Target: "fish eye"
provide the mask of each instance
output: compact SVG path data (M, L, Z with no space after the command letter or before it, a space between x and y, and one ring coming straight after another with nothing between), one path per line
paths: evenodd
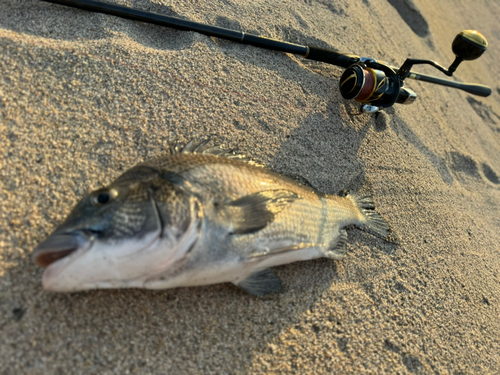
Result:
M111 190L103 190L93 193L92 197L91 198L91 203L95 206L100 206L104 205L108 203L118 196L118 192L114 189L109 189Z
M103 204L107 203L110 199L110 197L108 193L104 192L105 193L100 193L96 198L96 199L99 204Z

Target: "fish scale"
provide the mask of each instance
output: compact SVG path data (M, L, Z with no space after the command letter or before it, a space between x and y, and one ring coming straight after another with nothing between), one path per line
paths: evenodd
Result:
M235 153L216 147L208 147L206 142L191 142L183 147L175 145L170 154L141 163L125 172L108 186L91 193L80 201L63 224L34 250L35 261L46 268L42 282L46 289L56 291L72 291L97 288L117 288L132 287L158 289L229 282L254 295L263 295L281 290L281 281L269 267L321 257L341 259L346 251L347 232L342 228L353 224L377 236L392 241L389 226L375 210L371 198L353 195L339 196L324 194L271 171Z

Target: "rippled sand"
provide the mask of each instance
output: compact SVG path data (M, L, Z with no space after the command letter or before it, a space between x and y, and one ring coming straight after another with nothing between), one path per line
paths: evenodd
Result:
M452 60L451 41L461 29L479 29L490 41L490 50L479 60L462 64L456 74L457 79L491 85L494 93L486 99L459 91L414 81L406 82L420 97L412 106L397 106L377 116L355 115L359 107L342 99L337 88L341 68L183 31L148 25L32 0L2 0L0 8L0 314L0 361L2 374L242 374L282 373L319 374L344 373L496 373L500 367L500 131L499 4L493 1L367 0L244 1L240 0L175 1L115 0L126 5L297 43L336 49L399 64L407 57L435 59L447 66ZM83 194L107 183L135 163L164 152L173 142L204 138L237 149L269 167L331 194L343 189L371 191L377 207L402 241L401 245L389 244L355 229L349 230L348 254L342 261L320 260L282 266L276 270L286 285L283 293L258 300L228 284L163 291L120 290L62 294L43 292L41 285L42 271L31 261L31 251L65 216ZM440 72L425 66L417 70L438 76Z

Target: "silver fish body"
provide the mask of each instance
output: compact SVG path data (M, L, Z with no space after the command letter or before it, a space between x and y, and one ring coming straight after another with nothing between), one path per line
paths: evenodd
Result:
M255 295L263 295L280 290L281 282L269 267L297 261L322 257L341 259L345 255L347 236L344 227L353 224L385 239L391 238L388 225L375 211L370 198L348 195L344 197L323 194L216 147L209 148L204 144L189 143L185 148L175 148L171 154L142 163L128 170L107 187L93 192L79 202L62 225L34 250L35 261L46 268L43 278L44 289L55 291L73 291L98 288L117 288L130 287L159 289L230 282Z

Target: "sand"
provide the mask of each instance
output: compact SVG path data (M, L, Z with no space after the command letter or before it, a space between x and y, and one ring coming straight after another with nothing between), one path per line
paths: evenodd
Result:
M0 331L0 374L256 374L407 373L444 374L497 373L500 368L500 98L499 3L487 0L470 1L392 0L219 1L115 0L121 4L297 43L329 47L398 64L408 57L435 59L446 66L452 61L451 42L460 29L479 29L488 39L491 47L479 60L462 64L455 79L491 85L494 94L485 99L456 90L414 81L406 83L420 96L412 106L397 106L379 115L354 115L359 106L341 98L337 87L342 68L187 32L124 20L33 0L0 0ZM102 186L136 163L162 153L172 144L194 138L206 139L241 151L276 171L308 183L324 192L371 190L377 208L401 239L401 245L390 244L356 229L349 229L348 253L342 261L318 260L281 266L276 269L285 286L283 293L259 300L227 284L162 291L110 290L65 294L46 293L40 284L43 270L33 264L31 250L63 220L77 200L88 191ZM443 76L424 65L417 71Z

